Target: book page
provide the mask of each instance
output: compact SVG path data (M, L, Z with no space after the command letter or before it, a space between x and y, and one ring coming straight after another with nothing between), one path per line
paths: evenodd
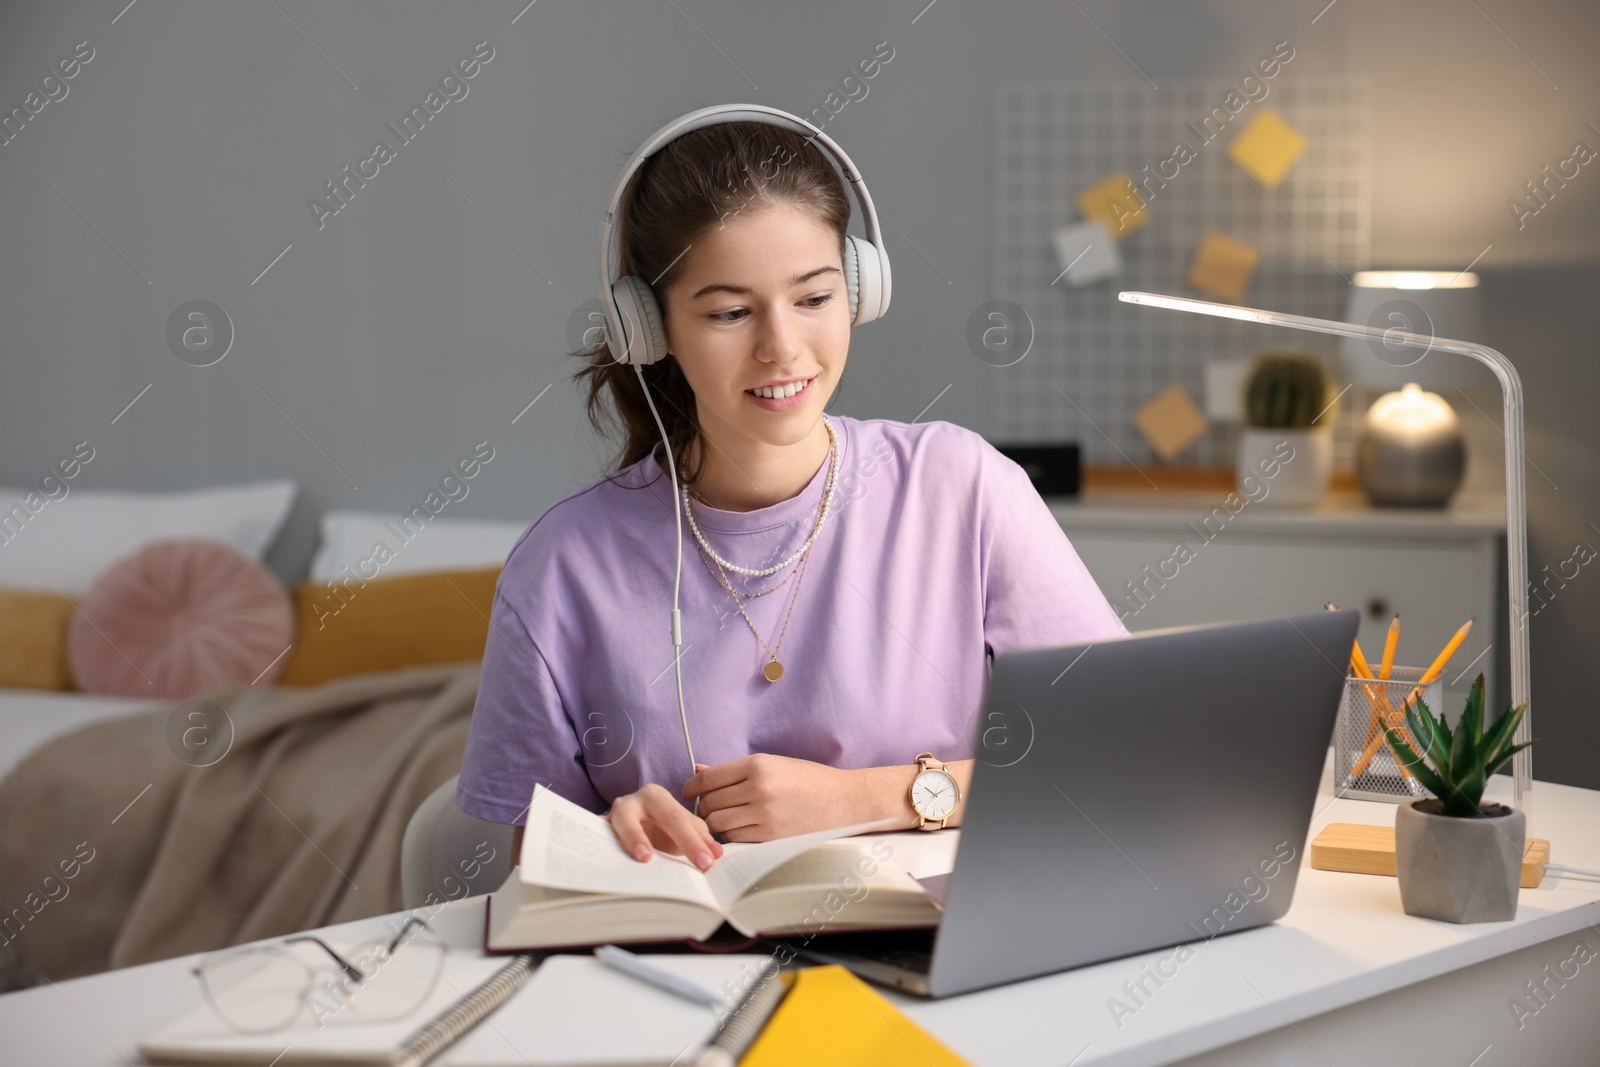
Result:
M705 871L706 881L725 915L739 896L754 887L763 875L823 842L868 832L880 828L882 823L894 821L890 819L833 828L756 843L729 843L724 846L724 855Z
M755 888L746 891L744 900L770 890L814 889L820 894L843 888L854 890L862 886L920 895L926 892L916 878L946 875L953 865L958 832L955 828L932 835L922 831L881 834L827 842L814 847L764 874Z
M933 873L942 878L954 862L957 829L932 833L909 831L850 838L821 843L765 874L756 887L739 898L726 921L747 936L758 933L813 932L818 929L904 925L930 925L937 922L939 907L912 872Z
M608 821L542 786L537 787L528 812L520 860L522 882L558 889L677 899L699 903L714 911L725 911L702 873L688 861L654 850L649 860L641 862L625 854Z
M815 888L821 894L848 881L861 883L874 889L892 889L909 892L917 891L917 884L892 862L892 843L881 836L867 839L825 843L791 859L763 876L756 887L745 894L750 895L773 889ZM869 850L868 842L877 843L877 852Z

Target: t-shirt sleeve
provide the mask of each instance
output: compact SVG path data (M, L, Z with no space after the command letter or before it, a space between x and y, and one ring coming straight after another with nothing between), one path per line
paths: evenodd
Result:
M456 805L467 814L498 823L523 824L536 782L598 814L609 806L592 785L583 763L580 742L565 709L548 665L516 611L498 591L493 602L477 697L456 793Z
M980 557L984 577L985 641L994 656L1015 650L1085 642L1129 633L1078 555L1071 542L1021 467L983 441L984 460L980 465Z

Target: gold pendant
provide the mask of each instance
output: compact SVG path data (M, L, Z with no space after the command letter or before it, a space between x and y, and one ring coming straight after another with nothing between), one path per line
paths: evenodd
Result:
M781 663L773 658L764 668L763 673L766 679L770 682L774 682L778 680L782 677L784 669Z

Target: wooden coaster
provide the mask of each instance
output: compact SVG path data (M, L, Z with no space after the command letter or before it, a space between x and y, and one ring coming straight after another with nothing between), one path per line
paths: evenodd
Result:
M1314 869L1391 876L1396 876L1395 834L1393 826L1331 823L1312 840L1311 847L1311 865ZM1526 839L1519 886L1533 889L1541 884L1550 858L1550 843L1544 839Z

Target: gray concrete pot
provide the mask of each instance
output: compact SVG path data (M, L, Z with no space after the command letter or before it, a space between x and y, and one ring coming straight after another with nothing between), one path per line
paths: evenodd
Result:
M1395 836L1397 873L1403 909L1407 914L1459 923L1514 920L1518 899L1525 830L1525 813L1500 804L1484 804L1485 817L1466 818L1442 815L1443 805L1437 798L1427 797L1396 808Z

